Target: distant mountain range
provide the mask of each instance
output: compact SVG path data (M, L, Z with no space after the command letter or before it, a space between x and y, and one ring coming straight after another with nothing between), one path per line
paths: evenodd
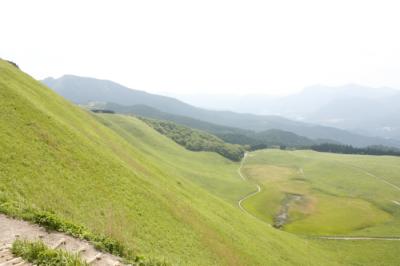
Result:
M171 97L152 94L137 90L133 90L111 81L67 75L57 79L47 78L42 82L64 97L78 104L87 104L91 102L114 103L127 106L140 105L145 105L166 113L190 118L218 125L237 128L259 132L275 129L286 131L315 140L321 139L334 141L359 147L378 144L383 145L400 147L400 141L365 136L353 133L340 129L292 120L275 115L259 115L222 111L208 110L190 105Z
M217 99L223 98L222 103L225 109L240 112L248 112L256 114L269 115L279 115L290 119L344 129L355 133L386 138L394 138L400 140L400 90L393 89L388 87L374 88L352 84L343 86L333 87L319 85L305 88L302 92L292 95L284 97L273 97L266 95L245 95L240 97L236 95L219 95L213 96ZM198 106L214 109L219 106L213 101L207 101L207 95L175 95L179 98Z

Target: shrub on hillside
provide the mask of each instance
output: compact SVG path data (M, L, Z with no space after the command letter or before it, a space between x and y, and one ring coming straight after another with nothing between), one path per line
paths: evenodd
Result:
M214 135L198 130L197 130L174 123L173 122L149 119L141 117L139 118L152 127L157 131L162 134L170 138L177 143L183 146L189 150L196 151L208 151L215 152L225 157L234 161L239 161L243 158L245 150L243 146L239 145L226 143L222 140Z

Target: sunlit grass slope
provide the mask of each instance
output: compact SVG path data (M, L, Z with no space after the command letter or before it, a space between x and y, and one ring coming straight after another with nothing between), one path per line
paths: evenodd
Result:
M239 166L240 165L212 152L191 152L172 141L167 137L158 133L142 121L131 116L100 114L97 117L100 122L109 127L138 149L148 155L151 155L152 160L163 166L163 172L171 176L182 176L198 184L207 190L235 205L241 197L253 189L253 185L243 181L239 176L237 172Z
M350 241L344 240L327 240L313 239L312 241L326 248L335 253L335 257L339 262L340 265L365 266L365 265L378 266L395 266L400 265L400 259L398 253L400 249L400 241L369 240Z
M400 191L384 181L389 181L393 184L398 184L400 177L399 167L400 158L395 157L379 156L342 155L307 151L296 151L264 150L252 153L247 157L243 170L248 178L260 184L263 189L260 193L244 202L245 208L257 217L270 223L274 223L274 217L279 212L287 194L302 195L302 200L290 204L288 224L283 227L284 230L304 235L338 235L394 237L400 237L400 206L392 201L400 198ZM324 240L313 237L309 240L333 252L341 265L400 265L400 260L397 254L400 249L400 241L368 240L351 241L339 240Z
M400 172L397 171L400 164L400 158L390 157L328 154L309 151L291 151L267 150L254 153L247 159L244 170L248 177L263 185L263 192L245 202L245 207L263 219L271 223L279 210L286 194L296 194L304 196L302 200L294 203L290 206L288 223L284 226L284 230L297 233L322 235L331 234L336 235L341 234L381 236L390 235L400 235L400 207L393 202L400 198L400 191L385 181L389 181L396 185L400 178Z
M238 165L213 153L196 153L188 151L153 130L137 119L118 116L105 116L97 117L71 104L14 67L0 60L0 200L50 211L75 223L84 225L94 232L103 233L118 240L138 253L150 257L164 258L172 264L195 265L336 265L336 259L329 250L292 235L271 228L240 211L234 203L240 196L252 190L251 186L240 181L236 172Z

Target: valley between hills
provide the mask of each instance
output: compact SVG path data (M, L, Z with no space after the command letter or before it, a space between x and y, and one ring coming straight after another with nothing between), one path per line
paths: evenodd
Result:
M66 265L219 265L399 265L400 242L400 157L319 152L301 147L308 141L307 145L319 145L310 137L289 135L296 145L283 149L275 142L259 149L251 149L251 141L247 145L228 140L227 136L240 136L240 140L262 139L256 131L250 132L234 127L233 121L219 126L216 121L233 115L227 113L208 121L202 121L199 114L210 117L206 111L198 112L198 117L184 118L177 114L165 114L164 110L153 112L153 116L118 110L110 112L92 112L88 104L76 105L6 61L0 60L0 223L3 227L0 236L1 252L10 257L0 262L10 266L15 262L28 265L37 261L35 250L40 250L43 263L62 258L72 263ZM68 248L71 242L49 241L34 243L28 241L40 241L42 234L62 234L61 240L67 238L86 246L85 251L78 248ZM29 238L21 231L6 234L14 223L37 228L41 233ZM274 142L278 136L289 136L279 131L274 131ZM353 138L353 134L341 132L344 139ZM171 118L161 120L160 112ZM251 117L254 126L260 117ZM362 142L373 141L367 137Z

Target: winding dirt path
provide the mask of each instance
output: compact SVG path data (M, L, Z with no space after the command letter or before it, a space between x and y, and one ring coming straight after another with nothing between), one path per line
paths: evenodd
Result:
M238 201L238 205L241 210L246 213L250 216L266 224L271 227L272 225L260 219L249 212L242 206L243 201L247 200L248 198L252 197L261 192L261 188L259 184L255 184L256 186L256 191L253 192L245 196ZM242 168L246 158L248 155L248 153L246 152L242 160L239 168L238 169L238 174L241 178L243 180L247 182L248 182L248 179L244 176L242 172Z
M62 233L50 231L50 232L39 226L23 221L10 218L0 213L0 266L25 265L32 265L19 258L14 257L10 250L10 248L14 240L19 239L24 239L32 241L40 240L49 247L55 249L60 248L72 253L79 254L80 257L88 263L92 265L104 266L117 265L123 265L121 262L121 258L119 258L110 254L97 251L89 242L83 240L77 239Z
M349 236L318 236L320 237L315 237L319 239L336 240L346 240L350 241L361 240L372 240L391 241L400 241L400 237L375 237Z

